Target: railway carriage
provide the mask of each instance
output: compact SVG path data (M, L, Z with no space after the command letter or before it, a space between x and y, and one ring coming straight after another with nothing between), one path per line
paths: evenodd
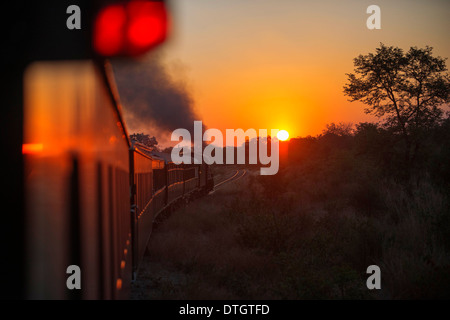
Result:
M161 30L165 30L166 17L162 1L78 1L84 12L84 26L81 31L67 30L64 14L71 1L55 0L44 6L39 3L19 4L8 3L5 11L18 19L17 23L26 26L19 47L17 39L9 35L6 39L11 62L4 70L9 80L3 116L5 133L1 136L4 149L9 151L0 181L4 190L9 190L3 203L8 210L3 219L5 228L1 234L5 248L1 265L2 297L36 299L124 299L129 297L130 287L150 236L155 217L176 203L184 201L188 195L205 193L204 170L198 165L194 167L173 164L151 152L143 146L131 143L124 120L111 66L101 51L93 52L92 39L101 39L101 28L108 28L108 19L101 18L112 7L139 15L148 14L161 20ZM157 41L140 48L122 48L110 56L142 53L164 40L165 34L161 34ZM81 269L81 289L68 287L72 265ZM109 31L102 36L117 36ZM134 19L133 14L128 14L127 19Z
M134 141L131 146L130 151L130 170L131 212L133 259L133 278L137 274L140 262L145 252L157 216L166 210L170 210L174 207L206 193L208 188L214 184L202 183L202 179L205 180L206 174L201 175L201 172L207 170L208 165L192 164L176 164L171 159L170 154L157 152L144 145Z
M25 75L24 132L23 148L25 171L25 188L24 192L26 227L27 294L29 298L68 298L77 297L90 299L101 298L125 298L129 287L131 272L131 241L129 179L130 169L128 155L130 144L113 83L112 72L109 65L99 66L91 62L77 61L73 62L39 62L29 67ZM82 270L81 284L82 290L66 290L66 268L70 265L78 265Z

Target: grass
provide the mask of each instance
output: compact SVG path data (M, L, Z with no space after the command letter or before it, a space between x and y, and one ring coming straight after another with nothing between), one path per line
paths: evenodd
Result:
M133 298L138 299L417 299L450 297L449 195L435 187L426 179L418 180L408 186L380 176L376 170L362 163L354 163L350 157L341 155L322 163L305 163L287 168L275 176L259 176L259 170L251 171L245 178L227 184L209 196L195 201L173 213L154 233L149 245L149 254L143 261L138 280L133 287ZM382 290L368 290L366 286L366 268L373 263L381 268Z

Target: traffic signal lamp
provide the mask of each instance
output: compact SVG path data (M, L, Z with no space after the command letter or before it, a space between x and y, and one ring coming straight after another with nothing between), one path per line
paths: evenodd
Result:
M164 2L158 1L148 1L136 0L123 3L115 3L101 8L95 18L93 26L93 48L97 55L106 57L117 56L135 56L146 52L157 45L161 43L166 39L168 28L168 16Z

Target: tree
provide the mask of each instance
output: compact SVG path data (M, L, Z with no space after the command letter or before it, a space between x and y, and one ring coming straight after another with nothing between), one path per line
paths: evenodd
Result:
M426 131L435 125L442 119L443 111L443 105L450 102L450 80L445 63L445 59L432 56L432 48L427 46L423 50L413 46L406 54L401 48L382 45L374 54L360 55L354 59L355 72L348 74L348 82L344 87L344 93L351 98L350 101L360 101L369 106L364 111L380 117L384 117L386 125L402 136L405 146L405 160L408 165L412 164L419 149L422 138Z
M150 137L150 135L142 133L135 133L131 135L130 136L130 140L139 142L140 143L147 146L152 149L156 151L158 143L155 137Z
M330 134L331 134L342 137L345 136L351 136L353 133L353 124L351 123L345 123L341 122L337 124L333 122L329 124L326 124L326 130L325 128L322 132L323 135Z

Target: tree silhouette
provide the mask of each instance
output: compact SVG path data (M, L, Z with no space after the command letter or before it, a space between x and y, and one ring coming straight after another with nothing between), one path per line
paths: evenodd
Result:
M326 130L325 128L322 132L323 135L330 134L331 134L339 136L348 136L352 135L353 131L353 124L351 123L345 123L341 122L337 124L333 122L329 124L326 124Z
M147 146L152 149L157 151L157 147L158 143L155 137L150 137L150 135L142 133L135 133L131 135L130 136L130 140L139 142L140 143Z
M350 101L360 101L369 106L364 111L384 118L388 127L401 134L405 145L405 160L409 166L414 160L424 136L428 130L441 120L443 113L442 106L450 101L450 80L445 63L445 59L432 56L432 48L427 46L423 49L413 47L406 53L400 48L381 44L375 54L361 55L354 59L355 72L348 74L348 82L344 87L344 93L351 98Z

